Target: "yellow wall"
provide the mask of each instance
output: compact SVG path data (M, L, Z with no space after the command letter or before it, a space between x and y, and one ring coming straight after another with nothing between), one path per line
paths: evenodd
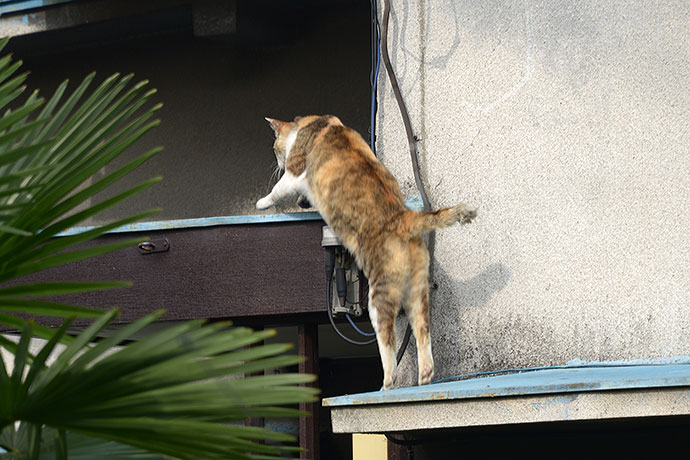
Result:
M353 434L353 460L387 460L387 441L385 435L357 434Z

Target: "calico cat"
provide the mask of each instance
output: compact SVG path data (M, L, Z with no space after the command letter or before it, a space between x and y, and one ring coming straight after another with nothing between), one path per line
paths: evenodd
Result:
M378 161L365 141L357 132L343 125L336 116L314 116L296 117L292 123L266 118L275 132L274 151L279 167L285 171L270 193L256 202L257 209L266 209L287 198L298 194L304 197L313 205L351 253L369 281L369 316L375 330L384 373L383 389L390 389L394 383L396 366L394 320L402 306L410 322L418 348L418 384L430 383L434 372L429 329L429 293L428 278L429 254L421 236L426 232L456 223L467 224L477 215L475 206L463 204L431 212L413 212L406 207L397 182L390 172Z

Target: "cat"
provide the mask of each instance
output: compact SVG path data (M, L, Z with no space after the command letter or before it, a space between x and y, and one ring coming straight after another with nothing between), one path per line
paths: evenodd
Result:
M334 115L296 117L291 123L266 117L275 134L274 151L279 166L284 173L271 192L256 203L257 209L266 209L290 197L300 195L315 207L354 257L369 282L368 311L377 339L383 370L383 390L392 388L396 375L396 364L394 319L403 307L413 330L418 350L418 385L430 383L434 373L429 326L429 289L428 278L429 254L422 237L425 232L446 227L458 222L464 224L471 222L478 213L474 206L462 204L432 212L415 212L407 209L396 179L377 159L368 145L356 131L347 127Z

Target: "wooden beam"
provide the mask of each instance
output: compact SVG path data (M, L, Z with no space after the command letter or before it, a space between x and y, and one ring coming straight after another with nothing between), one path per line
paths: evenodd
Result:
M320 436L319 423L320 400L313 403L300 403L300 410L309 412L312 415L308 417L301 417L299 421L299 446L307 450L300 453L300 459L318 460L320 457L319 440ZM298 326L298 354L306 357L306 360L299 365L299 372L317 375L319 371L318 362L318 326L312 323L310 324L302 324ZM309 386L318 386L318 380L313 383Z
M323 251L321 247L321 221L305 221L164 230L136 233L109 234L79 247L85 248L140 237L142 241L168 239L170 248L164 252L144 254L135 244L122 250L47 270L22 278L17 282L30 283L51 281L126 280L134 282L133 287L58 297L56 301L105 309L117 306L122 312L117 321L125 324L162 307L168 311L162 320L256 318L255 324L265 324L260 318L267 317L293 321L303 314L313 314L325 320L323 265ZM55 326L61 323L61 319L41 318L40 323Z
M245 426L261 427L261 428L265 427L265 417L250 417L245 420ZM261 372L256 372L245 374L245 378L255 376L264 375L265 371L259 371ZM265 342L263 340L256 343L248 346L247 348L251 348L264 345ZM263 330L263 327L255 327L254 330L259 331Z
M144 2L137 0L121 0L116 2L109 0L93 0L89 2L79 2L68 0L43 0L41 1L24 1L25 5L5 6L0 14L0 36L16 36L61 29L100 22L138 14L148 13L154 11L184 4L191 4L191 0L151 0Z
M389 440L387 444L388 460L408 460L408 451L406 447L399 444L394 443Z

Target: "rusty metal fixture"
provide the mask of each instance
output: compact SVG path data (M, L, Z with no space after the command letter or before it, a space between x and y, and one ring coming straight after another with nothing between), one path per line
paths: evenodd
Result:
M137 246L141 254L150 254L154 253L165 252L170 249L170 242L165 238L153 240L148 241L140 242Z

